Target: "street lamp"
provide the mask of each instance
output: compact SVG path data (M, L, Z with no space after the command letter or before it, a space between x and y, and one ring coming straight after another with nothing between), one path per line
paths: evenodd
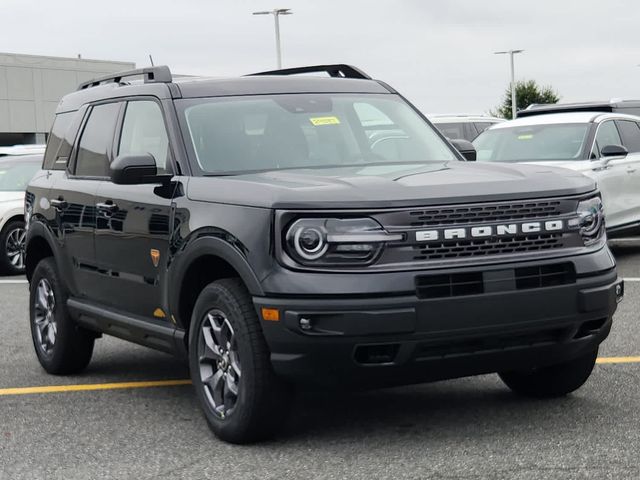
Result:
M515 77L514 72L514 54L521 53L525 51L521 49L519 50L513 50L494 52L494 54L508 54L510 57L510 62L511 84L510 82L512 101L512 119L515 119L517 114L516 99Z
M285 8L282 8L269 11L263 11L253 12L253 15L274 15L275 27L276 50L277 56L277 68L280 69L282 68L281 43L280 39L279 16L282 15L290 15L293 13L291 9Z

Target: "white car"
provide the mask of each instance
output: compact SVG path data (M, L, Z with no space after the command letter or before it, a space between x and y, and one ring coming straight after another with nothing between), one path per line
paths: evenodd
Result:
M476 138L473 143L477 151L477 160L493 162L520 162L562 167L580 172L596 180L602 195L608 233L615 235L635 233L640 223L640 117L627 114L594 112L574 112L570 113L553 113L522 118L495 125Z
M24 201L26 186L40 168L42 164L42 155L17 155L0 157L0 274L19 274L24 272L25 244Z
M478 135L491 126L506 121L500 118L483 115L461 114L450 114L448 115L428 115L428 118L441 133L451 140L460 139L464 139L470 141L474 140Z
M29 155L44 154L46 145L40 144L27 144L25 145L16 145L5 147L0 147L0 157L8 156L25 155Z

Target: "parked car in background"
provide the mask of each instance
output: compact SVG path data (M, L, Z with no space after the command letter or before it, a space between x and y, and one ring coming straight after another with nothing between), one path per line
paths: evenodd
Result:
M640 100L630 100L612 99L608 101L596 101L571 103L541 104L533 104L522 110L517 113L517 118L527 117L544 114L578 112L600 112L619 113L635 115L640 115Z
M506 121L500 118L482 115L456 114L452 115L432 115L428 116L429 120L449 139L464 139L469 141L473 140L486 129L497 123Z
M614 236L637 233L640 222L640 117L614 113L586 112L557 113L525 117L495 125L474 140L478 161L493 162L520 162L563 167L580 172L596 180L602 195L608 232Z
M29 155L36 155L38 154L43 155L45 150L45 145L41 144L30 144L28 145L16 145L4 147L0 147L0 157L8 156Z
M14 156L0 157L0 274L19 274L24 272L25 264L25 239L24 200L26 187L37 171L41 168L43 155L36 155Z

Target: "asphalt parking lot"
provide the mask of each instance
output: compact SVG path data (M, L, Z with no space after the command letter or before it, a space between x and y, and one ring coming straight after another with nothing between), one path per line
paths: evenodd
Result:
M269 479L319 478L470 479L484 478L527 479L557 478L640 479L640 320L640 242L624 242L615 247L620 275L627 279L626 296L615 317L614 330L600 351L601 361L586 386L566 399L546 401L516 399L494 375L416 386L359 393L332 392L299 394L287 425L279 439L264 444L239 447L219 442L209 431L201 415L190 386L174 382L158 386L95 390L61 391L37 389L35 394L13 389L28 387L88 385L187 379L187 368L167 355L107 337L97 343L92 363L83 374L71 377L50 377L40 368L33 353L27 323L27 285L14 277L0 279L0 479L180 478Z

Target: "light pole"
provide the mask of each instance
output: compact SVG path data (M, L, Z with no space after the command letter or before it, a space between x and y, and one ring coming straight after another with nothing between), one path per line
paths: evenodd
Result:
M291 9L285 8L282 8L269 11L263 11L253 12L253 15L274 15L275 29L276 50L277 56L277 68L281 70L282 66L281 43L280 39L279 16L282 15L290 15L293 13Z
M524 50L521 49L517 50L513 50L494 52L494 54L508 54L510 57L510 65L511 81L510 85L511 89L512 111L512 119L515 119L517 115L516 96L515 80L514 67L514 54L522 53Z

